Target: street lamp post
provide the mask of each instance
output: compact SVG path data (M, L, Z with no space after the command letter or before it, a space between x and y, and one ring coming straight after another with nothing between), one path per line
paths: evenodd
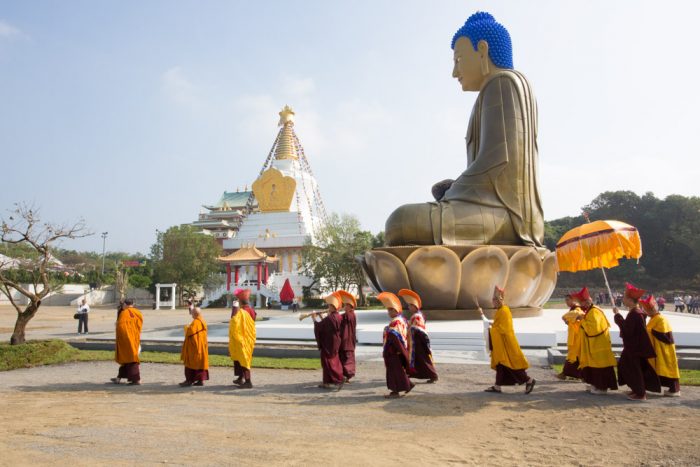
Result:
M101 276L105 275L104 274L105 264L105 251L106 237L107 239L108 232L103 232L101 235L103 240L103 244L102 261L102 265Z

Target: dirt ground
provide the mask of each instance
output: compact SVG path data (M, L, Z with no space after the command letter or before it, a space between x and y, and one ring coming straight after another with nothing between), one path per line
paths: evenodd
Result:
M682 398L653 397L646 403L627 402L620 390L604 397L585 394L581 383L556 381L548 369L534 368L529 371L539 381L533 393L525 396L519 387L501 395L481 392L492 382L493 372L485 365L439 365L440 381L434 385L419 384L406 398L386 401L382 363L360 362L356 382L335 393L316 388L321 371L254 370L252 390L233 389L231 369L213 368L207 387L182 389L175 384L182 379L182 366L143 364L142 371L143 385L138 387L105 383L117 371L116 363L97 362L0 372L0 465L56 464L91 465L175 464L180 465L435 465L459 464L480 465L700 465L700 388L684 387Z

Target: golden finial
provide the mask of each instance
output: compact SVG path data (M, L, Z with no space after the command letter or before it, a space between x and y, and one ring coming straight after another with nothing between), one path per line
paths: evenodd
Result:
M282 126L288 123L293 124L294 122L294 117L295 113L288 105L284 105L286 106L279 113L280 118L278 126Z

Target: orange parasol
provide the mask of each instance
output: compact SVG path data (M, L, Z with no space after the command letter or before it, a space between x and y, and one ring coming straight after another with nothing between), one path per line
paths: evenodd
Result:
M628 258L639 259L642 255L641 241L638 230L633 226L616 220L601 220L587 223L568 231L561 237L556 246L558 270L571 272L584 271L602 268L607 288L612 298L604 268L611 268L617 266L620 258ZM587 215L583 215L588 219Z

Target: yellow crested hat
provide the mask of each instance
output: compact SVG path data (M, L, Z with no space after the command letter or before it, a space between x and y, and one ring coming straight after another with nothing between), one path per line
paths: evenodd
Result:
M328 304L333 305L336 309L340 309L342 305L342 300L338 292L334 292L324 297L324 301Z
M415 292L411 290L407 289L401 289L398 293L399 296L402 297L407 304L416 306L420 310L422 306L422 302L420 296Z
M394 308L397 312L401 313L403 311L401 303L398 297L392 293L388 292L383 292L377 295L377 299L381 301L383 305L387 308Z
M340 296L342 304L349 304L353 306L353 308L356 308L357 304L355 297L350 293L344 290L339 290L335 292Z

